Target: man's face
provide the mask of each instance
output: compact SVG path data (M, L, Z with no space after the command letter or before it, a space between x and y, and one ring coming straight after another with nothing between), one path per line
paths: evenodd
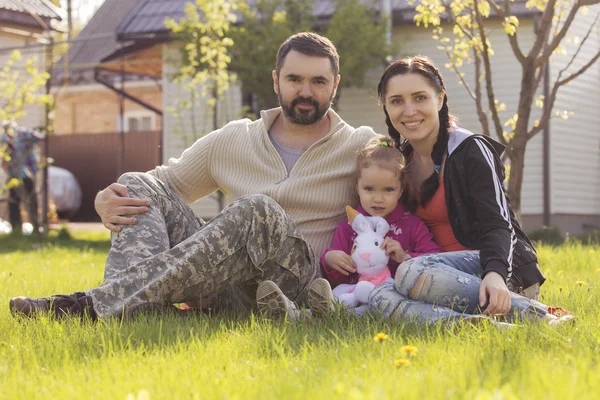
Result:
M273 70L274 88L279 100L284 115L291 123L303 125L313 124L321 120L331 105L332 100L335 96L340 77L334 75L329 58L310 56L291 50L285 58L279 76Z

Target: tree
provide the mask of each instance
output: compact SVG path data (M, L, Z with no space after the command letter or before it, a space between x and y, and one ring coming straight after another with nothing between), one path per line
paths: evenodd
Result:
M36 67L37 63L37 58L32 58L24 61L21 54L18 50L12 52L10 57L4 68L0 70L0 121L6 120L15 121L26 115L25 108L30 105L39 105L48 104L51 100L50 96L40 92L40 89L44 87L49 78L49 74L40 70ZM10 161L10 155L7 150L6 146L0 146L0 164L6 162ZM13 179L4 185L0 185L0 194L3 194L6 189L20 185L19 180Z
M242 23L232 29L231 34L235 44L232 49L232 59L231 70L236 73L241 84L244 96L254 96L252 111L256 116L260 110L274 107L278 105L278 100L272 85L271 72L274 68L276 55L281 43L296 32L310 30L315 21L312 11L314 0L305 1L285 0L257 0L252 7L244 3L240 8Z
M236 20L235 12L238 2L230 0L196 0L187 4L185 8L185 17L178 22L169 18L165 22L166 27L171 31L175 40L181 44L181 65L174 77L174 82L182 84L189 97L178 102L178 109L183 108L189 110L194 140L199 137L196 119L195 109L201 96L208 97L207 103L212 114L212 130L218 129L218 105L223 93L228 89L233 78L228 69L231 58L228 53L233 43L229 33L231 26ZM224 195L218 191L219 206L222 210L224 204Z
M508 147L504 155L511 161L507 192L513 208L519 219L521 210L521 190L523 179L525 152L528 141L548 126L559 90L589 69L600 58L600 50L588 60L581 60L580 53L592 35L597 34L596 27L600 14L596 15L586 34L579 42L575 51L567 63L547 89L549 96L536 98L552 56L563 51L566 36L578 12L586 12L588 5L600 4L600 0L530 0L526 1L502 0L411 0L416 6L416 25L433 26L433 38L441 43L439 48L447 54L449 61L447 67L454 71L475 103L479 120L486 135L494 132L502 143ZM494 94L492 61L493 49L489 38L490 20L501 18L507 39L521 69L520 88L516 113L503 123L498 114L506 108ZM519 20L513 9L515 2L522 3L531 11L537 11L539 18L533 43L519 42ZM475 73L472 82L468 82L461 68L465 62L474 64ZM532 110L536 105L543 110L540 119L531 122ZM451 36L441 26L443 19L447 19L453 29ZM511 128L507 133L505 127Z
M385 18L378 18L375 9L364 4L359 0L335 0L335 12L326 31L325 35L334 43L340 56L340 71L343 78L338 89L336 98L339 102L344 87L363 87L367 71L379 65L384 65L389 54L397 54L399 49L386 42L386 26L387 22Z
M314 1L274 0L258 0L254 6L241 8L243 23L231 31L234 40L232 70L236 72L242 84L243 92L247 95L255 95L254 114L263 109L278 106L278 100L272 88L271 72L274 68L275 56L281 43L294 33L313 30L317 21L313 13ZM375 9L358 0L335 0L335 11L324 33L335 45L340 56L340 71L343 77L336 96L338 100L343 87L361 87L364 83L364 78L368 70L385 61L386 56L394 51L386 45L386 31L385 20L377 17Z

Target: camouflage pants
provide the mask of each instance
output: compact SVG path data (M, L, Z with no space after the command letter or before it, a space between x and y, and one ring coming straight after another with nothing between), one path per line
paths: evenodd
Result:
M377 286L370 295L368 306L371 313L382 314L385 318L395 320L409 319L427 323L443 322L448 324L460 319L481 313L479 306L479 289L482 271L478 251L459 251L425 255L405 261L398 267L395 278L395 283L388 283ZM526 319L539 320L545 315L548 307L536 301L539 291L539 285L534 285L518 294L511 291L511 308L506 318L510 322ZM412 291L418 279L421 279L420 290ZM510 280L509 290L512 286Z
M124 226L121 232L113 234L111 249L107 259L103 284L99 287L85 291L93 300L94 308L99 317L119 316L128 306L148 302L161 304L186 303L199 304L209 298L213 306L237 309L252 309L255 305L255 294L258 283L264 280L273 280L291 300L305 304L308 284L318 276L319 270L313 253L293 221L275 201L264 195L246 196L232 203L213 219L205 223L163 182L146 173L128 173L119 178L119 183L126 185L130 196L148 200L151 204L147 214L137 216L137 225Z

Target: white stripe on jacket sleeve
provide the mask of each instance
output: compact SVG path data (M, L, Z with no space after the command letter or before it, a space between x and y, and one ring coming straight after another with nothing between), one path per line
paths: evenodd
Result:
M511 233L510 247L507 261L508 263L508 269L507 280L511 278L512 272L513 251L517 241L516 235L513 226L512 226L510 213L502 185L497 174L493 155L488 147L479 140L475 139L475 141L480 149L490 168L492 175L496 197L496 201L499 208L500 214L506 221Z

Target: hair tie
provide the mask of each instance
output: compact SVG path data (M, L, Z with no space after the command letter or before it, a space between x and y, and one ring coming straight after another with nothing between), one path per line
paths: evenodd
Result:
M441 169L441 166L439 165L435 165L434 168L433 167L435 173L439 174Z
M389 142L387 141L381 141L380 144L380 146L385 147L389 147Z

